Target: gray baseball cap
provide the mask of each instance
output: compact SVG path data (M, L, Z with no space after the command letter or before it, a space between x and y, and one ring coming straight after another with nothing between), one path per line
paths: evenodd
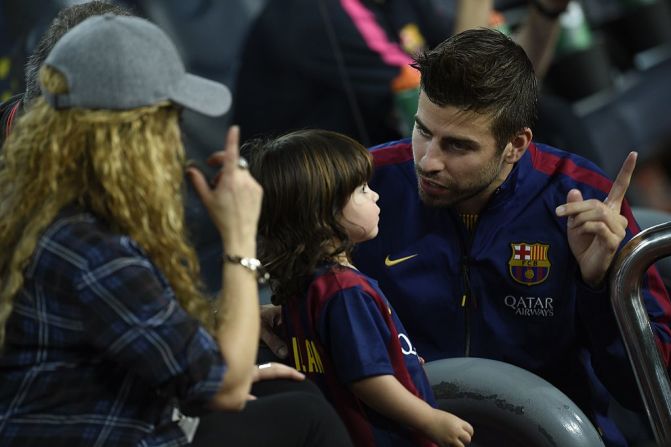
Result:
M169 38L160 28L148 21L140 18L107 14L86 19L66 33L56 44L44 62L61 72L67 79L69 92L62 94L52 94L42 89L43 96L56 109L75 107L94 109L124 110L154 105L166 100L208 116L220 116L230 108L231 95L227 87L220 83L187 73L176 48Z

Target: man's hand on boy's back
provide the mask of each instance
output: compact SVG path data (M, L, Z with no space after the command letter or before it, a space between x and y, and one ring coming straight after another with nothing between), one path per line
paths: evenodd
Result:
M260 310L261 321L260 336L261 339L275 355L281 359L286 359L288 355L288 349L286 344L282 338L278 335L282 322L281 306L277 306L270 304L266 305L261 305Z

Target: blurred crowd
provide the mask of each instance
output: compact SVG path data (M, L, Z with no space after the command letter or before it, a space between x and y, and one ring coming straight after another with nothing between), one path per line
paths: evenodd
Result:
M368 62L365 54L349 55L353 30L343 29L339 22L348 2L279 0L192 1L118 0L162 27L176 42L190 70L225 83L243 95L234 95L235 109L219 120L187 115L188 145L196 158L203 158L220 145L228 125L234 120L242 124L243 137L269 132L278 133L297 127L325 127L344 132L369 145L408 133L407 126L391 117L392 100L380 95L379 89L386 89L389 76L382 71L361 73ZM574 0L560 17L561 31L542 85L547 102L541 105L541 120L535 131L545 142L584 154L598 163L612 176L628 151L636 148L642 156L631 199L637 205L671 211L671 199L668 194L671 93L667 80L671 70L671 0ZM47 25L60 8L82 1L1 0L0 9L0 100L24 90L23 65ZM402 28L405 37L401 47L408 52L434 44L454 31L457 0L418 0L411 9L398 1L370 0L375 7L385 8L389 21L381 26L391 31L401 19L419 26ZM526 0L496 0L487 23L509 33L524 21L529 9ZM350 115L350 121L342 124L322 118L329 115ZM306 76L323 78L322 85L306 82ZM338 97L338 103L318 99L330 95ZM428 10L434 11L431 20L418 15ZM554 118L543 120L545 112ZM446 24L437 30L436 22Z

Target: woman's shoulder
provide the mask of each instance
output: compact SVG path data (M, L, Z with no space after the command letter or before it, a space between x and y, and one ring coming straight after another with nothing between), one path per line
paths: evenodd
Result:
M66 208L60 212L54 220L46 229L38 241L35 253L35 260L39 261L41 257L46 257L69 264L78 269L89 270L119 258L146 258L143 252L129 236L114 230L112 227L89 211L75 208Z

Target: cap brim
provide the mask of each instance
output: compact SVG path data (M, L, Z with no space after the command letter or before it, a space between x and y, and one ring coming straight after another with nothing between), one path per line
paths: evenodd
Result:
M184 78L175 86L170 99L177 104L191 110L205 115L214 117L222 115L230 109L232 98L229 89L223 84L190 74L185 74Z

